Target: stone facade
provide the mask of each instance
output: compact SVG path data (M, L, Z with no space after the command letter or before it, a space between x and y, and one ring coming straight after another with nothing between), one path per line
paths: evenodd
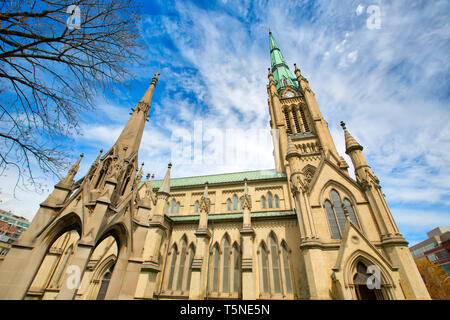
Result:
M405 241L398 229L381 191L379 181L367 163L362 152L363 148L350 134L343 123L346 148L355 168L356 181L349 176L347 163L339 154L307 80L295 65L295 78L291 73L270 33L272 67L269 71L267 91L276 166L274 170L242 172L189 178L170 178L170 163L163 180L143 179L143 168L138 166L138 152L154 89L158 80L157 74L113 147L104 156L100 154L82 180L74 181L82 156L42 204L28 230L21 235L0 267L0 299L430 299Z

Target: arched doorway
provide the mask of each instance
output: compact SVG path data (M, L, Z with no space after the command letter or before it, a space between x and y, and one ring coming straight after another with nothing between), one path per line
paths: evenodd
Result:
M368 278L373 274L368 273L368 269L365 263L359 261L356 266L356 273L353 278L353 282L356 292L356 296L358 300L384 300L386 299L381 288L381 274L379 275L380 279L378 279L379 283L378 289L376 286L371 286L371 279Z

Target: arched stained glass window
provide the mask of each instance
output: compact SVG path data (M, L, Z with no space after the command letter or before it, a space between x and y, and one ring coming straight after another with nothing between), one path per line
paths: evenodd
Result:
M231 200L229 199L227 199L227 211L231 211Z
M213 276L212 291L214 292L218 292L219 277L219 273L220 253L218 245L217 244L214 246L213 253Z
M237 195L234 195L233 198L233 211L237 211L238 200Z
M176 246L174 246L172 247L171 258L171 263L170 268L168 281L167 285L167 289L170 290L172 289L173 281L175 270L176 263L177 257L177 251Z
M279 199L278 195L275 195L274 199L275 203L275 208L279 208Z
M341 235L344 231L346 223L346 218L343 209L341 199L338 192L334 189L330 191L330 196L333 203L333 208L335 211Z
M223 242L223 265L222 288L222 292L227 293L229 292L229 283L230 279L229 275L230 271L230 241L227 235L224 239Z
M340 237L340 233L338 227L336 218L333 210L330 201L326 200L324 204L329 223L331 231L332 238L335 239L339 239Z
M272 208L273 207L272 200L272 193L270 192L268 192L268 208Z
M195 203L195 213L198 213L199 211L199 203L198 199Z
M281 293L281 292L280 271L278 257L278 248L277 241L274 236L273 234L272 234L269 239L270 243L270 249L272 264L272 272L273 276L274 286L275 293Z
M240 252L239 247L235 244L233 247L233 264L234 268L233 273L233 292L238 294L239 290L240 278Z
M264 293L268 293L269 291L269 287L268 260L268 256L266 248L264 244L261 244L260 249L261 266L262 278L262 292Z
M288 258L288 248L286 243L284 241L282 245L282 250L283 266L286 284L286 292L287 294L291 294L292 292L292 285L291 281L290 268Z
M348 211L350 220L359 228L359 223L358 223L356 215L350 202L348 199L344 199L344 203L345 207L347 210Z
M172 199L171 206L171 213L174 213L175 212L176 200L174 199Z
M192 265L195 254L195 249L193 245L191 245L189 249L189 259L187 279L186 286L186 290L189 291L190 287L191 278L192 272Z
M266 209L266 199L263 195L261 198L261 207L262 209Z
M184 276L185 265L186 257L186 246L187 246L185 237L184 239L183 237L181 244L180 260L179 265L177 281L176 290L181 290Z

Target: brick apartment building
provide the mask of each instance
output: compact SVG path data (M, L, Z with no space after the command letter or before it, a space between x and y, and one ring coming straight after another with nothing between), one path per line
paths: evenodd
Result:
M447 227L439 227L434 229L427 233L429 238L411 247L410 250L414 258L420 258L426 256L430 262L439 264L446 273L450 276L450 227L446 226Z

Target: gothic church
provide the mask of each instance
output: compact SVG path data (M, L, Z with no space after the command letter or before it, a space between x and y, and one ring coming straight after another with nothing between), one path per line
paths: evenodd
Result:
M74 182L82 155L40 207L31 224L14 245L0 266L0 299L430 299L429 295L404 239L397 226L381 191L379 181L365 159L362 147L341 122L347 153L354 165L356 181L349 176L347 163L339 154L307 80L296 65L292 75L272 35L269 31L271 67L268 73L268 103L276 166L273 171L255 171L180 178L170 178L171 163L163 180L143 179L143 170L138 164L138 153L153 93L158 80L157 73L116 142L104 155L100 153L84 177Z

